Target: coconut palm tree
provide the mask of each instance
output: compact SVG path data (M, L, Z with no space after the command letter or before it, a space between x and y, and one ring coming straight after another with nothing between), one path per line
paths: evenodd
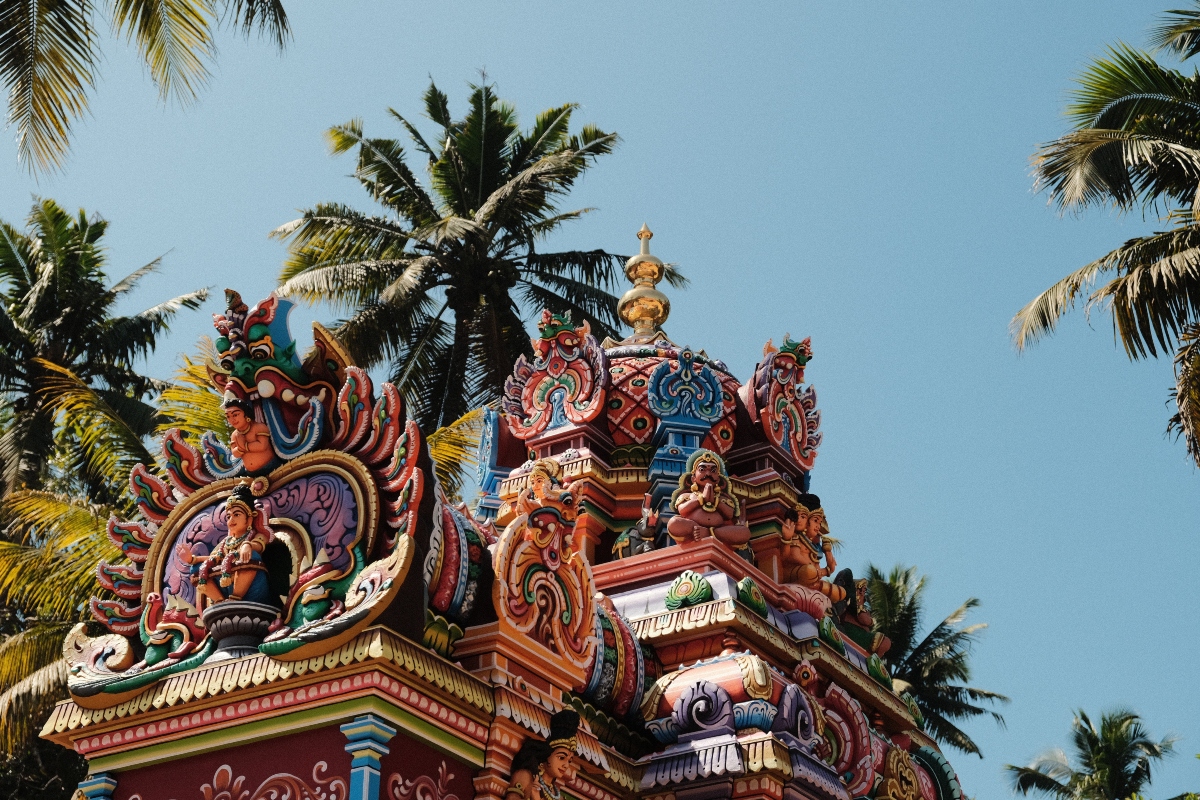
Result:
M7 123L15 128L19 159L28 167L39 171L61 166L68 149L71 124L87 111L101 56L95 8L91 0L0 0L0 83L8 92ZM115 0L103 5L114 33L134 43L163 99L172 97L184 102L194 99L209 75L208 65L215 55L214 29L222 22L248 35L255 31L272 38L281 49L291 35L282 0Z
M1072 757L1058 747L1042 753L1028 766L1005 765L1014 790L1026 796L1032 792L1063 800L1127 800L1141 795L1151 782L1151 767L1173 753L1174 738L1169 736L1157 742L1149 735L1137 714L1127 709L1119 708L1102 714L1098 728L1083 710L1076 711L1070 736Z
M135 371L135 361L151 352L179 310L198 308L208 294L203 289L173 298L132 316L113 316L115 305L161 264L159 258L112 285L108 284L102 240L108 223L81 210L73 217L52 200L38 200L30 213L25 231L0 220L0 404L10 409L0 439L0 464L6 489L40 488L52 479L69 482L79 476L82 493L95 500L110 501L113 489L95 468L94 459L103 457L103 449L87 446L85 429L53 410L53 394L78 382L97 391L106 404L117 411L136 436L145 436L153 427L154 410L144 399L156 389L155 382ZM66 464L70 469L56 470L56 464Z
M897 693L910 693L924 717L926 730L937 740L967 753L983 756L974 741L956 725L957 721L988 714L999 724L1005 724L1002 715L982 707L981 703L1006 703L1010 699L1000 694L966 685L971 676L970 653L980 631L988 626L984 623L961 625L970 610L980 605L978 599L970 598L921 638L926 578L918 575L915 567L896 566L886 574L873 565L868 565L868 604L875 621L875 630L887 636L892 643L887 655L887 662Z
M611 152L618 137L588 124L575 135L569 130L574 103L542 111L527 131L520 130L514 107L498 99L486 80L472 88L465 117L452 119L447 96L432 83L424 96L424 113L437 127L437 135L426 139L416 126L392 109L391 114L408 133L427 171L427 183L419 180L400 141L366 137L360 119L329 129L328 136L334 154L357 149L356 177L383 212L370 215L340 204L320 204L275 232L291 246L282 272L280 293L310 302L327 302L349 315L336 332L358 364L371 367L388 361L391 379L415 404L417 418L427 431L437 428L498 397L517 357L532 352L523 320L544 306L589 322L598 335L611 334L618 323L613 289L623 258L600 250L542 253L537 247L553 230L590 210L560 211L556 204L598 158ZM667 278L678 286L683 279L672 269Z
M1200 76L1164 66L1150 53L1121 44L1111 48L1106 56L1094 60L1082 73L1067 112L1074 129L1040 148L1033 159L1037 185L1063 213L1096 206L1158 214L1164 226L1160 231L1128 240L1115 250L1073 272L1034 298L1012 319L1011 332L1017 347L1022 350L1054 330L1059 320L1086 296L1086 310L1102 309L1111 314L1115 333L1131 360L1175 351L1177 412L1169 427L1184 436L1190 456L1200 462L1200 240ZM1170 12L1153 34L1154 45L1184 59L1200 53L1200 3L1192 10Z

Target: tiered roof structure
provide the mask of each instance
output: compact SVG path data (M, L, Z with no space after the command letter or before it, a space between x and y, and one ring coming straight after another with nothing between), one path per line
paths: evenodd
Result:
M624 340L597 342L586 323L547 311L541 316L532 359L518 359L499 410L489 410L480 456L481 498L474 512L448 501L436 482L422 437L394 386L373 384L319 325L314 349L301 363L286 327L288 302L273 296L249 309L234 292L217 322L221 359L209 368L233 429L190 442L177 432L165 437L161 468L138 467L130 478L141 518L109 524L127 559L97 571L104 593L91 606L103 633L81 626L66 641L71 693L46 723L42 735L89 757L91 775L80 787L89 798L393 798L397 800L554 800L562 791L579 800L795 799L962 800L955 772L923 730L918 706L892 686L885 662L887 641L873 630L859 582L835 567L824 510L809 489L820 437L815 391L803 381L812 348L807 340L771 345L745 385L705 351L675 344L663 330L671 303L657 287L666 266L648 251L652 233L643 226L618 313L634 332ZM546 760L523 782L528 739L574 756L565 773ZM550 722L575 724L564 708L579 713L578 734L554 739Z

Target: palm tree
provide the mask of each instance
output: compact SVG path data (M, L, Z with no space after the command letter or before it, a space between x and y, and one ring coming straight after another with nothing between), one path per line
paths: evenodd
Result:
M1135 712L1120 708L1102 714L1099 729L1083 710L1077 711L1072 724L1071 741L1073 760L1061 749L1055 748L1042 753L1028 766L1006 765L1014 791L1027 795L1034 792L1062 800L1127 800L1140 795L1151 782L1151 766L1173 753L1174 738L1168 737L1156 742L1152 739Z
M150 352L180 309L196 309L208 295L205 289L182 295L131 316L113 316L114 305L161 265L159 258L109 287L101 241L108 223L81 210L74 218L52 200L40 200L32 207L25 233L0 220L0 403L10 410L0 438L0 464L6 489L40 488L52 480L65 487L79 476L81 493L101 501L111 500L113 491L94 461L105 454L103 448L89 447L79 420L55 411L54 396L79 384L96 390L105 403L117 412L136 437L146 436L153 427L154 409L143 399L157 388L154 382L133 369L136 361ZM69 469L55 470L56 463L65 464Z
M1176 351L1176 413L1169 428L1183 435L1190 455L1200 464L1200 239L1200 78L1160 64L1152 54L1121 44L1091 63L1079 78L1074 97L1067 110L1075 129L1040 148L1033 159L1037 185L1063 213L1103 205L1125 213L1136 208L1160 215L1165 229L1129 240L1115 250L1073 272L1036 297L1016 314L1009 327L1020 351L1054 330L1057 323L1086 293L1086 309L1103 308L1112 315L1115 334L1131 360ZM1200 2L1195 10L1171 11L1152 37L1155 45L1185 59L1200 52ZM1108 281L1093 290L1101 276Z
M61 166L69 146L70 125L87 111L90 90L94 88L101 54L94 7L91 0L0 0L0 82L8 91L7 124L15 127L19 159L31 169L43 170ZM291 35L282 0L115 0L104 4L114 33L134 42L163 99L193 100L209 76L208 65L215 55L214 28L221 22L240 29L246 36L255 31L273 38L281 50Z
M971 649L986 624L961 625L968 612L979 605L978 599L970 598L918 641L924 613L923 603L926 578L918 575L915 567L896 566L886 574L873 565L868 565L868 600L877 630L892 641L886 657L896 692L910 694L924 717L926 730L937 740L967 753L982 755L976 743L954 723L988 713L1001 726L1005 722L999 713L983 708L979 703L1006 703L1010 699L1000 694L966 685L971 675L969 660Z
M320 204L274 233L290 242L290 255L282 270L280 292L313 303L326 301L350 316L338 326L338 336L359 365L370 367L389 361L391 381L415 403L418 421L431 431L500 396L516 357L532 352L523 321L543 306L587 320L599 335L612 334L618 322L613 288L624 258L601 250L542 253L536 248L553 230L591 209L561 212L556 204L598 157L612 152L618 137L589 125L572 135L569 129L574 103L542 111L528 131L521 132L514 107L497 98L486 80L472 88L465 118L451 118L447 96L431 84L424 96L425 114L439 129L428 141L404 116L390 110L424 158L429 183L419 181L399 140L365 137L360 119L330 129L328 135L334 154L358 148L355 176L383 211L370 215L339 204ZM670 269L667 279L681 286L682 276Z

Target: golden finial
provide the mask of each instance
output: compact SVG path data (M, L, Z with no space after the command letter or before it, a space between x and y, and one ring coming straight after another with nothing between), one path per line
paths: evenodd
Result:
M622 320L634 329L634 334L628 341L652 341L671 311L669 299L655 288L665 272L665 266L662 261L649 253L649 243L654 233L644 224L637 234L640 241L640 253L630 258L625 266L625 273L634 286L624 294L618 303L618 313Z

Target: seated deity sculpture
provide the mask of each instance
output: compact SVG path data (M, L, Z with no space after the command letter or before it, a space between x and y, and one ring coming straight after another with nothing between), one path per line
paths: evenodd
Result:
M549 738L545 741L530 737L525 740L513 759L510 783L504 794L504 800L562 800L561 784L570 778L571 767L575 759L579 716L574 710L565 709L551 716Z
M267 425L255 419L252 402L231 396L227 396L222 405L227 422L232 430L230 441L230 450L234 456L240 459L247 473L258 474L274 466L276 459L272 446L270 433Z
M248 485L243 484L236 487L224 504L227 535L207 554L196 554L188 544L181 542L174 551L180 561L191 566L191 580L197 589L198 604L201 611L210 606L228 600L268 604L271 600L266 566L263 560L263 553L272 539L272 533L266 524L266 515L259 506Z
M730 483L723 460L717 454L701 448L689 457L685 471L680 479L679 488L672 494L671 507L677 514L667 522L667 532L677 542L693 541L714 537L731 547L747 560L754 562L748 543L752 534L741 514L740 504L730 491Z
M838 603L846 599L846 589L825 579L835 572L837 565L833 553L833 541L826 536L829 532L828 523L819 498L815 494L800 494L796 507L785 512L782 527L782 543L783 581L821 592L831 603Z

